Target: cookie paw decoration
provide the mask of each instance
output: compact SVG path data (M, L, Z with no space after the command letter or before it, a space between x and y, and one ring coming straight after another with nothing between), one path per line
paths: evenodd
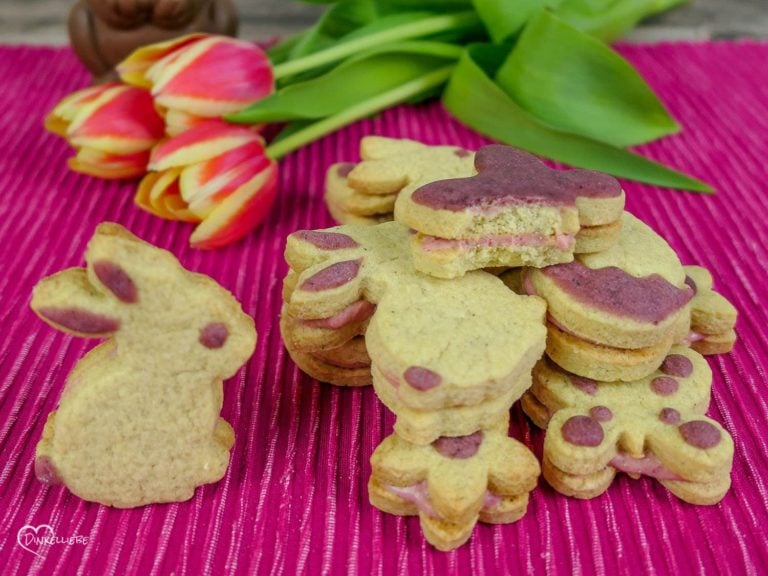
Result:
M237 33L237 13L231 0L79 0L70 11L68 24L70 41L79 58L98 81L117 80L114 67L138 47L168 40L195 32L203 32L222 35L233 36Z
M35 470L39 479L50 484L61 483L82 499L123 508L158 502L182 501L191 497L197 486L218 481L225 473L234 439L230 425L219 417L223 399L222 381L234 375L251 355L257 340L253 322L232 295L209 277L185 271L173 255L144 242L114 223L100 224L86 251L87 268L71 268L42 280L34 289L31 306L38 316L57 329L83 337L108 339L80 360L69 377L57 410L49 415L36 455Z
M428 541L440 550L450 550L466 542L478 520L487 523L511 523L523 516L527 508L529 492L535 488L540 471L538 461L526 447L506 435L506 425L458 437L441 437L428 445L418 445L407 442L395 435L388 436L376 449L371 458L372 474L369 483L369 495L374 506L388 513L399 515L419 515L422 530Z
M559 492L581 498L591 498L605 492L618 472L624 472L635 478L644 475L655 478L669 490L683 500L695 504L713 504L721 500L730 486L730 474L733 456L733 442L730 436L718 423L704 415L710 400L712 374L707 362L696 352L686 347L675 347L666 358L658 370L646 377L630 382L598 382L568 373L545 359L535 368L533 387L523 398L523 408L537 425L547 428L543 459L544 478Z

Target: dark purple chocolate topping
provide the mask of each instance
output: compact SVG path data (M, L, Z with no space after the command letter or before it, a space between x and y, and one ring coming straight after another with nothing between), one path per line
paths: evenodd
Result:
M322 250L333 250L355 248L360 246L355 240L346 234L311 230L295 232L295 236L301 240L309 243Z
M564 440L574 445L592 447L598 446L604 440L604 431L598 422L590 416L577 415L569 418L563 425L561 431Z
M34 468L36 478L41 482L47 485L57 485L62 483L61 479L56 468L51 460L48 456L40 456L35 459Z
M721 440L721 433L714 425L708 422L699 420L695 420L681 424L678 428L685 442L694 447L705 450L717 446Z
M667 424L674 425L678 424L681 420L681 416L679 412L673 408L665 407L660 411L659 416L659 420Z
M685 284L689 286L693 291L694 295L697 293L697 286L695 282L690 276L686 276L685 280Z
M229 334L227 326L223 323L217 322L207 324L200 332L199 339L200 343L207 348L212 349L217 349L222 347L226 342Z
M650 322L657 324L672 314L677 312L692 298L692 292L688 289L677 288L659 275L655 274L642 278L637 278L617 267L612 266L598 269L590 269L577 261L571 263L554 265L541 269L542 273L553 280L561 289L577 300L587 305L615 315L628 317L643 322Z
M661 396L668 396L673 394L678 390L679 384L674 378L667 376L660 376L653 379L650 384L652 391Z
M596 381L588 378L575 375L570 375L570 379L573 385L580 390L585 393L589 395L596 395L598 388L598 386Z
M118 319L76 308L41 308L38 312L43 317L52 323L71 331L88 335L97 335L111 333L118 330L120 323Z
M441 436L432 443L433 448L446 458L465 459L472 457L476 454L483 440L483 431L481 430L469 435L456 437Z
M606 406L599 405L591 408L589 413L591 417L595 420L599 422L605 422L610 421L613 417L612 411Z
M691 375L693 371L693 366L691 360L683 355L677 354L667 355L659 369L667 375L685 378Z
M515 204L536 204L573 205L577 197L615 197L620 195L621 187L616 179L608 175L586 170L571 170L565 171L551 169L535 156L512 147L499 145L489 145L479 149L475 157L475 164L478 174L468 178L440 180L425 185L416 190L412 196L413 202L433 208L457 211L472 207Z
M412 366L407 369L404 374L404 377L407 383L412 387L420 391L427 391L440 385L442 381L441 377L438 373L422 367Z
M362 263L362 258L355 260L349 260L335 263L321 270L308 278L301 284L300 288L305 291L314 292L336 288L349 282L355 278L359 272L360 267Z
M123 268L113 262L106 260L100 260L93 264L94 273L104 286L108 289L121 301L125 303L134 303L138 302L138 291L135 284L131 278Z

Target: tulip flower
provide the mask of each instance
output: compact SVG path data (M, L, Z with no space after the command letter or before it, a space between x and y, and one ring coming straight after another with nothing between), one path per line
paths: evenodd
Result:
M44 121L46 129L66 139L79 153L68 162L71 169L94 176L111 179L134 178L145 174L150 155L150 150L163 136L165 131L163 119L157 114L150 93L144 89L118 84L105 84L80 90L63 99L49 114Z
M199 223L189 240L193 247L208 249L219 247L239 239L259 224L265 217L275 198L277 187L277 163L265 155L263 138L251 130L227 124L222 121L208 121L162 142L153 150L149 165L150 171L141 182L135 200L140 207L160 217Z
M149 89L160 111L166 118L168 134L173 136L196 125L200 119L213 118L241 110L270 94L274 88L274 79L271 65L265 53L257 45L227 37L195 34L180 38L139 48L118 65L117 70L124 82L132 85Z

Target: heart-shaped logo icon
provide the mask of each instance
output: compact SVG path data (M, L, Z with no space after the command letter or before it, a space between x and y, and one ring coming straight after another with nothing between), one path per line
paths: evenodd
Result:
M52 541L55 537L53 527L47 524L42 524L37 526L27 525L23 526L17 533L17 543L26 550L38 556L42 557L39 551L43 544L48 541Z

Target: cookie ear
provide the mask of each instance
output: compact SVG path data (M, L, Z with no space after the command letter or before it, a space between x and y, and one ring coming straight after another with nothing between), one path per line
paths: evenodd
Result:
M407 139L396 139L378 136L366 136L361 140L360 147L360 155L363 160L373 160L382 159L405 154L426 149L426 145L416 141Z
M113 302L95 290L89 279L86 270L81 268L71 268L41 280L34 288L30 306L41 319L57 329L85 337L106 338L120 328L120 319Z

